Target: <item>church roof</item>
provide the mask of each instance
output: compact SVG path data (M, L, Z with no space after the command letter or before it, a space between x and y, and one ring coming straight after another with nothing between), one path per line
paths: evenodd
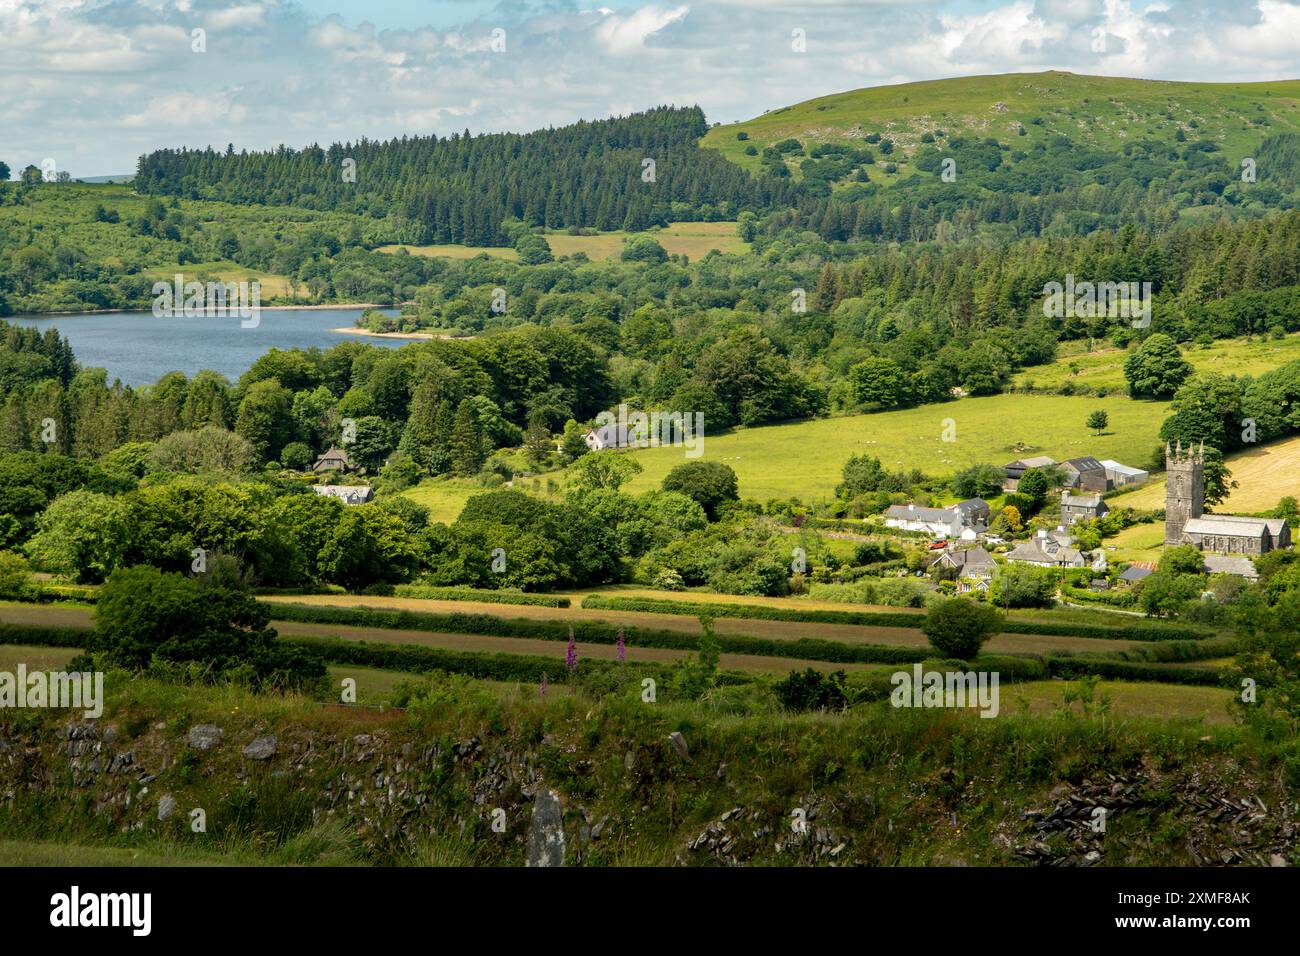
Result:
M1183 527L1185 533L1257 538L1266 533L1271 533L1267 519L1261 519L1228 515L1205 515L1199 518L1189 519Z

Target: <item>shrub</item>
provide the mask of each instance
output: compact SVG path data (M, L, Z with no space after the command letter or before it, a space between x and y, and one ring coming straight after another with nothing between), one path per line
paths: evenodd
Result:
M945 656L965 660L973 659L987 640L1002 628L1003 616L992 608L961 598L954 598L936 603L925 614L921 627L933 647Z
M793 671L774 685L773 689L779 701L786 709L798 712L816 710L842 710L848 705L849 697L846 688L846 673L840 670L827 675L810 667L803 672Z
M665 568L657 573L652 582L652 587L660 590L671 591L685 591L685 585L680 573L670 568Z
M205 586L195 579L145 566L116 570L102 587L95 612L96 631L86 647L113 665L142 673L156 661L176 664L201 663L210 679L224 679L247 672L256 686L303 687L316 684L325 676L324 664L298 648L278 644L275 631L268 627L270 610L245 591L219 586Z

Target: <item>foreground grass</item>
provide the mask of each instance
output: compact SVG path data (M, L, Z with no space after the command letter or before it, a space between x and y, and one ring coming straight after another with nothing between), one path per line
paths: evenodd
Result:
M115 728L140 765L158 773L146 798L86 812L88 790L69 786L60 714L10 718L0 729L41 750L49 781L35 797L0 804L0 863L15 865L152 865L273 864L521 865L530 804L510 788L491 799L507 807L508 831L499 840L490 833L474 785L492 767L534 767L565 802L570 863L581 865L708 865L721 859L687 850L685 845L726 810L746 808L736 853L754 865L826 864L813 845L776 851L772 842L788 829L790 807L818 805L817 825L829 827L843 844L842 865L1016 864L1013 845L1033 837L1022 813L1053 804L1055 788L1112 773L1144 775L1153 807L1117 811L1104 845L1106 864L1189 863L1185 806L1167 795L1187 792L1190 781L1236 794L1248 789L1272 808L1283 805L1278 781L1246 746L1242 731L1213 717L1219 699L1182 689L1102 684L1097 695L1115 697L1104 719L1064 705L1061 681L1004 688L1000 716L982 720L972 711L914 711L867 703L844 714L786 714L764 687L710 693L700 702L643 704L635 681L594 694L584 686L543 700L529 687L498 688L475 681L437 680L427 704L407 712L325 706L305 698L256 696L232 687L186 687L110 673L105 724ZM311 812L341 779L400 772L392 760L411 746L429 755L396 781L429 799L395 816L367 801L342 801L328 818ZM209 832L192 835L179 818L160 824L151 811L159 794L173 793L180 807L206 807ZM249 738L276 733L281 749L270 765L252 766L238 754ZM190 751L183 743L188 726L214 722L226 733L222 744L207 752ZM582 841L578 829L595 818L609 821L599 842ZM461 760L451 744L474 738L482 756ZM690 751L683 757L667 740L672 731L683 733ZM0 766L0 784L32 788ZM355 748L377 745L384 754L364 758ZM1199 839L1218 839L1213 826ZM121 826L138 817L141 828Z
M1223 726L1237 724L1237 717L1228 710L1235 693L1231 689L1133 682L1098 682L1096 689L1096 699L1099 703L1107 699L1106 713L1113 718L1155 718L1190 721ZM1079 691L1080 683L1071 681L1048 680L1019 683L1002 688L1002 707L1015 709L1024 708L1031 714L1046 714L1080 708L1078 703L1066 703L1066 691Z
M946 476L975 463L1001 464L1028 455L1046 454L1060 460L1087 454L1141 466L1150 457L1169 403L1137 401L1122 396L1101 400L1094 397L1003 394L867 415L858 415L742 429L714 437L707 434L699 460L722 462L736 471L741 496L762 500L796 497L808 504L830 500L842 476L843 463L853 454L868 454L880 459L887 468L917 468L933 476ZM658 488L670 469L689 460L682 447L637 449L631 453L645 470L625 487L639 493ZM1103 406L1111 421L1106 434L1097 437L1084 425L1089 413ZM945 430L955 433L955 441L944 441Z

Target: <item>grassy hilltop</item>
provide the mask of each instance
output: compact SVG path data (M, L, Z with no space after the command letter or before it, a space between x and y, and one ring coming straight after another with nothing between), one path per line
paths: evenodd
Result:
M895 142L894 161L915 152L924 134L947 133L982 138L990 136L1024 149L1060 134L1080 145L1116 149L1127 141L1148 140L1176 143L1179 129L1188 139L1212 139L1227 153L1248 157L1267 135L1300 130L1300 79L1257 83L1191 83L1090 76L1052 72L966 77L869 88L834 94L775 109L745 122L714 127L701 142L754 172L760 169L760 155L745 155L747 144L762 149L789 137L817 143L859 143L875 132ZM873 180L889 179L878 166L870 172ZM748 142L736 139L740 131L748 133Z

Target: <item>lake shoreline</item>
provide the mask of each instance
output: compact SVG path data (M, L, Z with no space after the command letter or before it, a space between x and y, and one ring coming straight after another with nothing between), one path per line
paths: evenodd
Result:
M85 309L80 310L49 312L30 312L18 313L8 316L0 316L0 320L27 318L44 318L65 316L82 317L122 314L151 314L152 310L148 309ZM335 304L266 305L259 307L264 311L301 311L343 309L370 309L389 310L398 309L405 304L389 305L370 303L341 303Z
M428 341L437 339L446 340L456 339L464 341L475 337L471 335L458 336L447 333L421 332L377 332L359 327L339 327L328 330L334 333L343 334L350 334L383 339Z

